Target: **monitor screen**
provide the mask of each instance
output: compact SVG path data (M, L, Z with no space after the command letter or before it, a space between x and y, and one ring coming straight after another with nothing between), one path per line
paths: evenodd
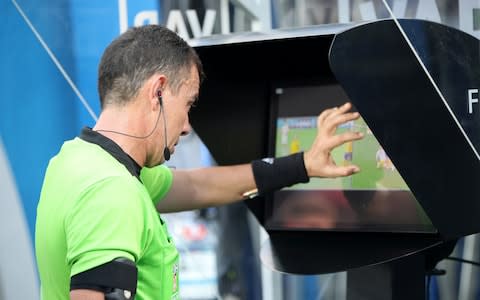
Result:
M361 172L351 176L331 179L323 178L311 178L309 183L291 186L274 193L271 197L267 197L266 224L267 229L292 230L360 231L385 232L419 232L432 233L437 232L417 201L399 172L362 117L357 120L338 125L337 133L349 131L361 131L364 135L363 140L347 143L334 149L331 154L337 165L345 165L354 164L360 166ZM318 85L277 86L273 88L270 145L270 154L277 157L307 150L312 144L317 132L317 116L322 110L343 104L348 98L339 84L322 84Z

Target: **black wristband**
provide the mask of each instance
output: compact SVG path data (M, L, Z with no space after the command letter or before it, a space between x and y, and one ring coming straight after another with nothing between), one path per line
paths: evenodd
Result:
M300 152L288 156L277 158L266 158L259 160L252 161L252 168L258 191L258 194L264 194L298 183L304 183L309 182L309 178L305 166L303 157L304 153Z

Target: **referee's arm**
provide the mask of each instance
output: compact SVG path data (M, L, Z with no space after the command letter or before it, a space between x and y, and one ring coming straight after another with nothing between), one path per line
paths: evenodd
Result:
M73 300L105 300L105 297L104 293L98 291L83 289L77 289L79 290L74 290L70 291L70 299Z
M244 199L243 193L256 188L251 165L252 164L243 164L241 165L214 167L186 170L174 170L172 186L165 198L158 202L157 209L160 212L175 212L202 208L226 204Z
M172 187L164 199L158 202L157 206L158 212L176 212L226 204L244 199L246 194L255 189L271 191L271 189L256 186L257 173L252 168L252 164L237 165L205 168L190 170L174 170ZM342 166L337 166L330 153L335 148L345 143L364 138L362 133L352 131L336 134L337 126L359 118L358 112L349 112L352 107L349 102L341 106L325 110L319 116L317 120L317 135L310 149L304 153L302 165L308 177L333 177L348 176L361 171L356 165ZM271 182L283 182L275 176L284 176L295 171L298 166L293 165L293 169L280 168L284 172L262 172L269 175L266 179L264 175L258 183L263 184ZM290 181L279 188L286 186L304 181L294 182ZM273 187L278 188L278 184Z

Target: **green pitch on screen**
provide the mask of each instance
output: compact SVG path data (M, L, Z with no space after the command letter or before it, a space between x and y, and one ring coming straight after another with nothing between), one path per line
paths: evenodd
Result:
M309 183L296 185L290 188L295 189L332 189L355 190L376 190L380 189L393 190L410 190L388 157L383 151L378 142L362 118L340 125L336 133L342 133L348 131L359 131L364 133L364 137L362 140L340 146L334 149L331 153L335 162L339 165L345 165L354 164L360 167L361 171L360 173L347 177L332 179L323 179L317 178L311 179ZM316 123L316 117L289 117L287 118L278 118L277 123L275 150L275 156L282 156L309 149L312 144L317 132Z

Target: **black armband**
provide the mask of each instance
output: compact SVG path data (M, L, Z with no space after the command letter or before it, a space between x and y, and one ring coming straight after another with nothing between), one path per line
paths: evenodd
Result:
M305 166L303 157L304 153L300 152L288 156L277 158L266 158L259 160L252 161L252 168L258 191L258 194L265 194L294 184L310 182Z
M123 300L134 299L136 293L138 272L134 262L125 258L118 258L112 261L75 275L71 277L70 290L81 289L87 289L99 291L104 293L107 300Z

